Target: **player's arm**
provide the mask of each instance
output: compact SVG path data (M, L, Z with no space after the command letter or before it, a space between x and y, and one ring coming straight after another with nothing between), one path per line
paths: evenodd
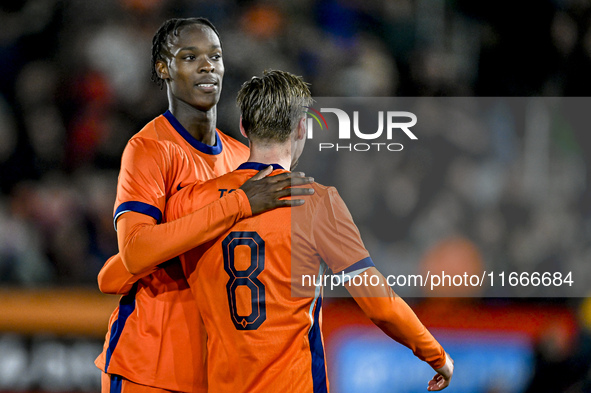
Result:
M243 217L248 216L241 213L248 209L240 205L245 203L239 192L234 192L209 204L198 210L181 218L160 224L153 218L144 214L131 211L121 215L117 221L118 244L123 263L129 273L136 275L141 274L197 246L214 239Z
M441 390L449 384L453 370L453 364L441 346L424 326L406 303L391 290L385 279L375 267L363 243L359 232L347 207L334 188L329 188L327 193L318 205L313 215L313 237L318 253L334 272L342 272L352 277L359 274L379 277L378 286L365 286L357 287L350 285L345 285L366 315L389 336L412 350L415 355L430 364L438 373L429 383L429 390ZM375 283L375 280L364 280L363 284Z
M385 333L396 341L412 350L415 356L429 364L438 374L429 382L428 390L433 391L441 390L449 385L453 372L453 362L442 347L422 323L405 301L394 293L392 289L388 286L385 277L374 267L370 267L360 275L373 278L362 280L362 285L358 286L352 285L350 280L345 286L365 314ZM377 283L377 285L372 285L368 283Z
M109 294L125 295L130 291L134 283L140 279L154 272L157 268L150 269L139 275L134 275L129 272L123 263L123 260L118 253L107 260L103 267L98 274L98 283L99 289L102 293Z
M142 270L142 274L131 274L119 254L109 258L99 273L98 278L99 289L106 294L127 294L135 282L144 277L152 273L157 267L153 266L145 270L145 266L139 266ZM263 178L270 170L263 170L251 181L247 182L242 186L245 191L254 195L249 200L252 211L257 212L263 211L266 207L265 205L273 202L272 198L276 198L280 197L281 193L270 195L265 195L265 192L270 193L274 192L267 183L256 182L256 180ZM286 182L293 179L296 183L306 179L298 173L296 178L285 177L272 179L277 188L285 186ZM146 225L153 225L153 221L149 217L144 215L144 217L138 216L138 223L142 223ZM152 263L158 264L166 261L157 259ZM238 219L239 211L234 212L230 211L230 214L235 214ZM302 202L295 202L294 206L299 204ZM204 237L204 241L208 241L208 237ZM285 194L287 191L281 191ZM280 201L281 204L285 203Z
M240 219L278 207L302 205L303 200L281 200L284 196L297 195L310 195L310 189L289 187L309 183L313 181L300 173L287 173L269 177L264 177L270 172L271 168L259 172L239 189L207 205L200 207L196 198L192 198L193 191L201 185L196 183L180 191L188 197L177 199L179 208L175 210L183 217L160 224L151 216L133 211L121 215L117 220L118 242L120 253L126 269L133 275L141 274L172 258L180 255L191 249L216 238L232 227Z
M310 180L299 173L293 173L265 178L272 170L271 166L250 179L239 189L200 209L178 219L160 225L167 202L166 190L170 188L180 164L171 159L177 152L169 150L175 147L161 145L155 140L136 138L129 141L123 154L118 186L117 206L115 214L119 251L124 265L131 274L140 274L187 251L212 239L241 219L277 207L302 205L303 200L281 200L280 198L291 195L308 195L311 189L288 188L292 185L308 184Z
M118 238L124 239L125 244L119 248L127 252L127 264L120 254L113 256L105 263L98 276L98 283L100 291L107 294L127 294L135 282L155 271L157 265L179 255L174 247L182 247L183 242L191 243L192 239L187 240L183 239L182 234L189 234L202 235L201 240L195 241L209 241L210 234L204 231L206 225L217 225L222 228L241 218L239 204L234 210L231 205L228 209L228 218L225 223L220 224L220 220L202 221L200 227L192 229L195 219L199 222L199 213L188 222L186 230L182 230L183 221L177 221L172 225L158 226L157 230L150 233L149 229L156 226L156 220L148 215L135 212L128 212L122 215L117 221L118 231ZM172 244L170 248L165 239L173 237L178 240L179 245ZM181 236L174 237L175 225L180 225ZM200 214L205 217L211 209L215 211L215 206L211 206ZM158 253L171 248L170 254ZM169 229L169 232L159 231L161 229ZM214 236L217 232L212 231L210 236ZM217 203L223 205L225 201Z
M119 244L119 249L126 251L127 264L123 259L121 255L117 254L108 260L99 273L98 278L99 289L105 294L127 294L135 282L155 271L158 264L165 262L183 253L184 245L190 250L192 242L198 242L196 246L204 242L211 241L210 237L218 235L219 231L232 223L240 217L238 208L223 223L218 220L208 220L209 212L215 210L215 206L208 206L189 220L177 220L167 224L156 225L156 220L147 215L135 212L127 212L118 219L118 241L124 240L124 245ZM181 235L196 235L196 239L186 239ZM218 231L208 231L208 225L216 226ZM176 239L178 244L167 242L167 239ZM181 236L175 236L175 230L180 232ZM183 230L183 225L186 221L187 228ZM201 215L206 221L200 221ZM198 224L195 228L195 220Z

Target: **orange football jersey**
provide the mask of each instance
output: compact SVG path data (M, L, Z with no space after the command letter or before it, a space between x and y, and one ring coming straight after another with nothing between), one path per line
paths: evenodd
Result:
M322 276L329 267L334 272L358 272L370 267L373 263L348 210L335 189L314 183L315 194L306 198L305 205L293 208L281 208L241 220L219 238L180 256L184 271L199 308L207 333L209 391L218 393L229 392L328 392L324 348L321 332L321 314L322 294L320 288L314 288L310 294L296 297L292 295L292 281L302 279L292 272L299 271ZM191 204L207 204L231 192L267 165L247 162L235 171L200 185L191 186L169 200L165 214L171 219L182 216L196 208ZM283 168L274 164L274 174L280 173Z
M136 383L174 391L191 392L207 392L207 383L205 371L205 338L197 306L190 291L177 258L163 264L153 273L141 279L134 285L129 293L121 298L119 307L112 313L103 352L95 361L96 365L106 373L120 375ZM215 146L209 146L193 138L171 113L168 111L150 122L129 141L123 154L115 207L114 222L123 213L131 211L148 215L160 223L164 220L165 207L170 197L189 184L214 178L234 169L248 159L249 151L246 146L217 130Z

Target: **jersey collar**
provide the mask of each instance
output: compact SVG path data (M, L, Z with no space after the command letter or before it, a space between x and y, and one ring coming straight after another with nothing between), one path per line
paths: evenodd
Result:
M211 146L204 143L194 138L174 116L168 109L163 115L169 122L173 127L188 143L196 149L205 154L213 155L217 155L221 153L223 148L217 129L215 133L216 137L216 142L215 146Z
M237 170L250 169L258 170L258 171L262 170L266 168L270 165L273 167L273 171L279 169L284 170L284 169L281 165L277 164L266 164L255 162L245 162L238 167Z

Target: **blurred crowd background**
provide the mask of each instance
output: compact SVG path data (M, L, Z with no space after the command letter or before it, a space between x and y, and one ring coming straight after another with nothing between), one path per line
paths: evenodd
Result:
M127 140L147 122L166 109L166 96L150 79L151 38L166 18L200 15L212 20L221 33L226 71L217 127L238 138L235 94L243 81L267 68L285 69L302 76L311 83L314 96L577 96L591 93L591 3L586 1L460 1L424 0L368 1L346 0L265 2L257 1L106 0L101 2L32 0L2 2L0 9L0 90L0 282L34 285L42 283L93 283L104 260L117 251L111 217L121 154ZM556 203L569 211L565 243L556 249L563 253L575 252L568 242L580 241L570 234L589 234L589 162L591 145L587 130L575 129L567 135L560 135L563 152L559 165L576 167L573 194L564 196L571 204ZM511 222L498 229L498 235L515 239L514 259L589 258L589 250L583 255L554 255L548 243L555 234L543 233L544 221L565 218L562 214L544 215L545 207L534 211L516 210ZM487 191L469 182L464 174L487 163L483 153L490 150L475 129L472 146L459 146L454 155L439 154L436 172L427 175L449 181L475 199ZM520 160L524 132L500 111L497 116L498 127L508 127L504 160ZM406 167L387 166L401 174L399 185L416 188L409 203L428 210L424 191L411 183L412 162ZM406 221L396 227L403 238L417 215L399 214ZM492 197L498 202L512 197L509 185ZM501 179L478 178L486 186L488 180L507 183L512 180L500 173ZM460 153L471 148L473 159L467 164ZM529 205L531 194L522 196L521 205ZM427 179L433 190L441 187Z
M436 273L482 275L483 270L489 273L485 284L459 285L430 291L415 285L397 288L400 296L529 297L582 297L590 295L587 278L591 278L591 200L588 188L590 177L585 143L591 118L588 111L591 101L588 97L446 97L340 98L318 97L315 106L319 108L339 108L350 114L358 111L359 129L366 134L376 132L379 114L394 110L410 111L419 119L411 129L418 139L413 141L396 128L388 141L385 134L376 140L336 139L336 116L327 112L328 131L315 127L304 154L299 160L298 169L314 175L319 182L336 186L349 208L368 248L384 274L401 275ZM507 285L510 272L560 273L564 279L570 272L571 284L545 286L536 284ZM366 151L373 142L381 142L384 146ZM399 143L391 149L404 149L392 152L385 147L386 143ZM505 272L505 287L501 284L500 272Z
M2 0L0 7L0 284L12 287L79 285L96 288L96 276L106 259L118 251L112 216L121 153L128 139L153 118L166 110L166 94L150 81L151 38L165 18L199 16L210 18L221 34L226 70L221 101L218 107L218 128L240 140L235 96L242 82L270 67L302 75L316 97L440 97L465 96L526 97L591 96L591 0L290 0L286 1L192 0ZM450 135L439 131L434 120L430 147L390 160L383 155L367 164L363 155L325 162L312 160L309 173L325 184L335 180L346 202L360 207L353 212L371 252L377 255L385 273L411 272L432 259L445 257L449 245L476 258L490 270L555 270L573 266L583 278L591 261L591 136L584 126L570 126L567 118L555 117L538 127L536 121L545 111L534 105L520 118L509 106L493 105L487 112L486 127L465 127ZM579 300L535 299L529 301L558 303L579 312ZM369 189L379 196L369 205L357 200ZM550 339L546 346L552 351L563 342ZM586 371L577 370L569 381L581 380ZM388 231L371 231L375 221ZM374 181L382 175L388 182ZM382 221L393 216L397 222Z

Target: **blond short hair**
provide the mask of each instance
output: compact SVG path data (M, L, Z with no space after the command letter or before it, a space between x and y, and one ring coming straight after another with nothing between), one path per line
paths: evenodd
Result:
M253 77L242 85L237 97L237 103L241 113L243 127L249 139L261 142L275 142L282 143L288 140L289 136L296 126L301 118L305 116L306 107L311 106L313 101L308 84L299 76L279 70L266 70L262 77Z

